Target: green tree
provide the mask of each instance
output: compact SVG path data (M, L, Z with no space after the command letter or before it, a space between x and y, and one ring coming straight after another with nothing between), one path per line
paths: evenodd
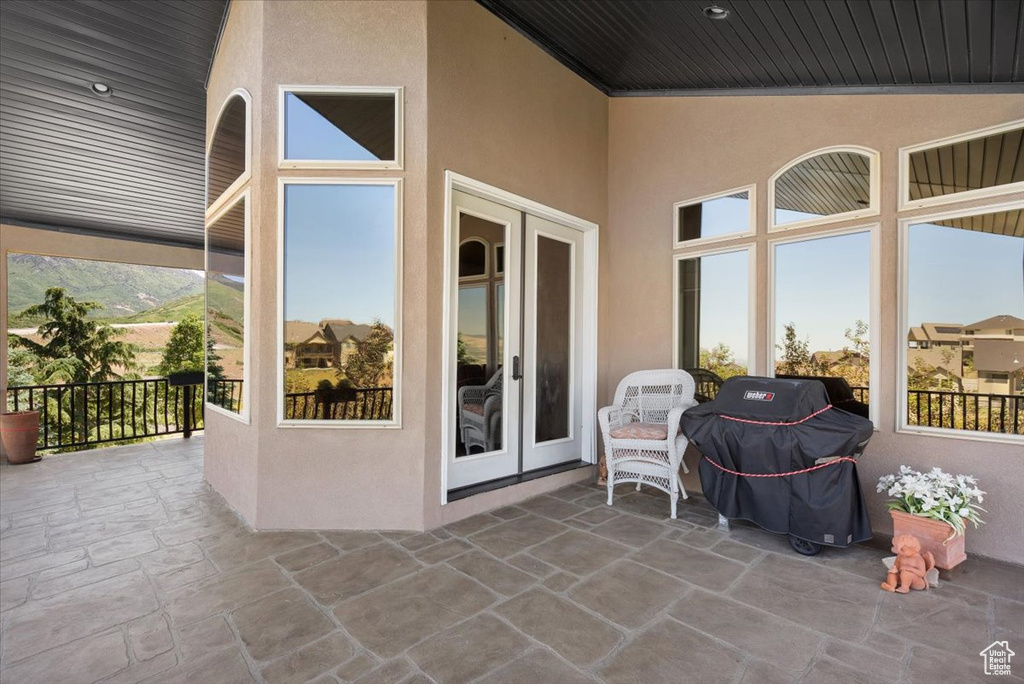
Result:
M720 342L710 349L701 348L699 352L699 367L713 372L723 379L739 375L746 375L746 369L736 363L732 351L728 345Z
M7 366L8 384L11 388L36 384L35 369L38 369L39 359L27 349L13 346L9 341L8 346L8 362Z
M119 369L125 374L132 374L136 368L135 358L136 346L117 339L123 333L109 325L87 320L89 312L103 308L94 302L79 302L65 293L64 288L48 288L44 302L26 309L18 316L43 318L44 322L37 328L42 344L14 334L9 337L15 345L30 352L39 359L37 379L42 382L69 382L78 383L102 381L121 376L114 369Z
M356 351L349 359L344 369L343 375L348 377L357 387L365 388L382 386L391 381L392 363L391 354L394 339L392 330L378 319L373 322L367 335L357 343ZM339 371L339 378L343 376Z
M807 338L801 340L797 335L794 322L784 325L784 342L776 347L783 352L781 360L776 362L776 372L780 374L792 375L811 374L811 361Z
M175 325L164 349L161 363L157 366L156 371L162 375L186 371L202 371L204 366L204 323L198 314L190 313Z
M222 358L217 354L214 347L214 341L211 328L207 325L206 332L206 369L208 380L216 381L224 378L223 366L218 363Z

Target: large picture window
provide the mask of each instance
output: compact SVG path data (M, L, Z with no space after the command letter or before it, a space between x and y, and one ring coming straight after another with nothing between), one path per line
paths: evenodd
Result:
M402 167L402 88L324 87L283 87L280 92L280 166L291 168L397 169Z
M749 321L752 279L750 273L753 262L752 248L745 247L734 251L675 257L676 366L688 370L698 383L698 391L708 399L720 382L731 376L748 374L753 366L750 343L752 327Z
M904 429L925 432L985 433L990 437L1024 434L1024 228L1024 204L1004 208L901 220L902 256L905 282L901 321L901 392L900 426Z
M248 195L246 191L233 203L211 218L206 230L206 281L207 377L206 400L209 406L246 419L248 414L246 378L247 356L248 248Z
M399 334L398 282L400 245L399 181L333 181L315 182L282 180L282 213L280 288L283 334L281 354L280 415L285 424L397 424L399 359L397 354Z
M772 344L769 356L775 377L811 377L824 383L833 406L870 418L871 392L873 281L872 229L860 229L853 232L829 233L796 240L774 241L771 248L772 294Z

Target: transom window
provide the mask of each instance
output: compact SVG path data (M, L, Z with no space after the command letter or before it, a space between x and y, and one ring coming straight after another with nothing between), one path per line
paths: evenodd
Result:
M249 96L245 91L240 90L234 92L224 104L210 140L207 157L207 171L208 175L206 205L209 209L221 198L231 194L227 191L236 189L247 180L249 173Z
M703 242L752 235L755 229L755 186L751 185L741 188L674 204L674 243L677 248L689 245L699 241Z
M280 166L288 168L302 168L397 169L402 167L402 88L311 87L282 87L280 101Z
M874 215L879 212L878 154L870 149L850 146L830 148L809 153L791 162L772 177L769 182L769 230L790 229Z

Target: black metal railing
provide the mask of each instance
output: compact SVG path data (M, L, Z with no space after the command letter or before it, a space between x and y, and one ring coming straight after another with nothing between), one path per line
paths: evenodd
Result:
M948 391L910 389L908 393L908 424L912 425L1009 434L1024 434L1024 395L1014 395L971 393Z
M221 379L215 380L209 379L207 390L207 402L233 412L240 413L242 409L243 379Z
M7 408L12 411L31 410L40 412L40 434L37 448L41 450L73 448L180 433L186 436L203 427L202 385L171 386L166 378L11 387L7 389Z
M285 394L285 418L291 420L389 420L392 416L393 391L390 387L323 392L319 391Z
M853 391L855 400L864 404L869 404L869 388L862 386L851 386L851 390Z

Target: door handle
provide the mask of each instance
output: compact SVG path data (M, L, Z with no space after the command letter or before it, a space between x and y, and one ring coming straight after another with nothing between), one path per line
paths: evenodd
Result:
M515 382L521 380L523 376L522 376L520 368L520 357L517 355L513 357L512 372L512 378Z

